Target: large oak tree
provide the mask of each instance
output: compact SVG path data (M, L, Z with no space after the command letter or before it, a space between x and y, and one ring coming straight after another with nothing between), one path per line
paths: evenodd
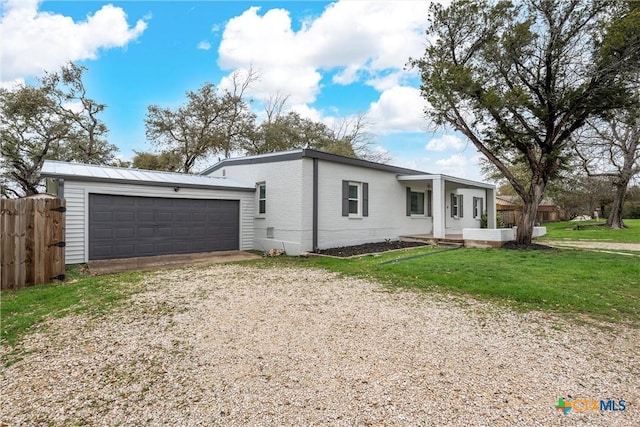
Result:
M190 173L198 160L203 160L209 156L221 154L226 158L235 150L239 149L252 132L255 118L249 107L249 103L244 98L245 92L257 76L250 70L244 78L235 72L231 80L231 89L221 90L211 83L205 83L196 91L187 91L187 103L175 109L153 105L149 106L145 121L147 138L163 152L170 152L179 155L182 160L177 171Z
M425 114L437 125L451 127L464 134L486 158L496 166L523 200L523 211L518 224L517 243L530 244L538 206L550 179L557 175L567 160L571 135L589 119L617 108L627 108L630 94L625 89L624 75L638 68L638 38L632 36L633 24L611 31L612 23L630 18L630 9L625 2L610 0L528 0L516 3L511 1L454 0L449 7L433 3L430 10L430 24L427 31L427 46L423 57L409 61L421 71L421 93L429 104ZM524 164L528 173L525 182L513 174L510 168L515 164Z
M0 87L0 172L2 195L6 197L26 196L36 194L42 190L40 172L44 160L50 159L100 164L106 164L114 161L117 148L106 141L107 127L98 116L106 107L90 98L82 79L86 68L69 62L57 72L48 72L38 80L36 85L20 85L10 89Z

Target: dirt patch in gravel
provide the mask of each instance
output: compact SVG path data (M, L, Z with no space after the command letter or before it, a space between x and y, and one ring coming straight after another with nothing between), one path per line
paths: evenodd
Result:
M365 244L327 249L319 250L318 253L325 255L329 255L339 257L347 257L372 253L377 253L400 249L417 247L426 245L427 243L410 241L383 241L381 242L369 243Z
M145 280L146 291L136 295L118 310L100 318L76 315L50 321L46 330L27 336L18 349L2 347L3 354L16 350L25 352L23 360L4 368L0 376L0 421L11 425L145 425L151 426L246 425L418 426L447 425L535 426L548 425L630 426L637 422L640 402L640 332L623 326L599 328L570 324L543 313L520 313L470 299L412 292L391 292L375 284L319 270L291 269L264 269L235 265L218 265L205 268L191 268L159 273ZM577 399L626 399L626 412L574 411L565 416L554 407L560 396L569 401Z
M500 247L504 249L517 250L558 250L551 246L540 244L535 243L525 244L520 244L515 241L509 241Z

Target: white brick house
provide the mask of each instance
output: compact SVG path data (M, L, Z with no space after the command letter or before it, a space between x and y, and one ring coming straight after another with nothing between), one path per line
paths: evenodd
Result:
M222 160L201 173L204 175L223 178L255 185L254 248L259 250L282 249L292 255L307 251L393 239L406 235L431 235L436 238L462 234L463 228L480 228L482 214L487 214L489 228L495 228L495 186L439 174L433 174L306 149Z
M174 173L46 161L41 176L54 180L57 195L67 200L66 229L66 264L96 260L223 250L283 249L290 255L321 249L394 239L408 235L430 235L436 238L462 234L462 229L479 229L483 213L487 213L489 228L495 228L495 186L438 174L433 174L306 149L223 160L198 175Z

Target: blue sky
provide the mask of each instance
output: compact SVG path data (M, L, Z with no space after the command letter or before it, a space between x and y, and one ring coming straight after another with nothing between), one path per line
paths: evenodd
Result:
M134 151L152 151L153 147L145 140L144 117L150 104L173 108L184 102L186 90L195 90L207 81L225 88L233 71L244 72L251 67L260 76L248 92L258 114L265 99L276 93L289 96L288 107L305 116L331 125L360 113L365 113L377 149L387 151L395 164L436 173L444 173L475 179L482 179L477 164L479 153L460 135L446 129L434 133L422 115L425 104L418 94L419 78L415 70L404 69L409 57L421 56L429 1L344 1L330 2L308 1L287 2L271 1L66 1L2 0L2 85L6 87L19 82L31 82L45 70L56 70L67 61L75 61L88 67L85 81L91 97L109 106L102 117L110 130L109 141L119 147L121 158L130 159Z

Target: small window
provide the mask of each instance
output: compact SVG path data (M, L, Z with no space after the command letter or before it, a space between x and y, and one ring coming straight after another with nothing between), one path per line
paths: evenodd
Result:
M411 215L425 215L425 192L419 192L411 191L411 207L410 211Z
M360 182L342 181L342 216L349 217L368 217L368 183Z
M456 218L460 218L463 217L463 195L457 195L453 193L451 193L451 216Z
M473 215L475 219L481 219L483 214L483 198L474 197L473 200Z
M262 215L266 214L266 183L260 183L256 186L258 186L257 190L258 200L258 215Z
M349 209L348 211L349 215L359 215L359 184L349 183Z

